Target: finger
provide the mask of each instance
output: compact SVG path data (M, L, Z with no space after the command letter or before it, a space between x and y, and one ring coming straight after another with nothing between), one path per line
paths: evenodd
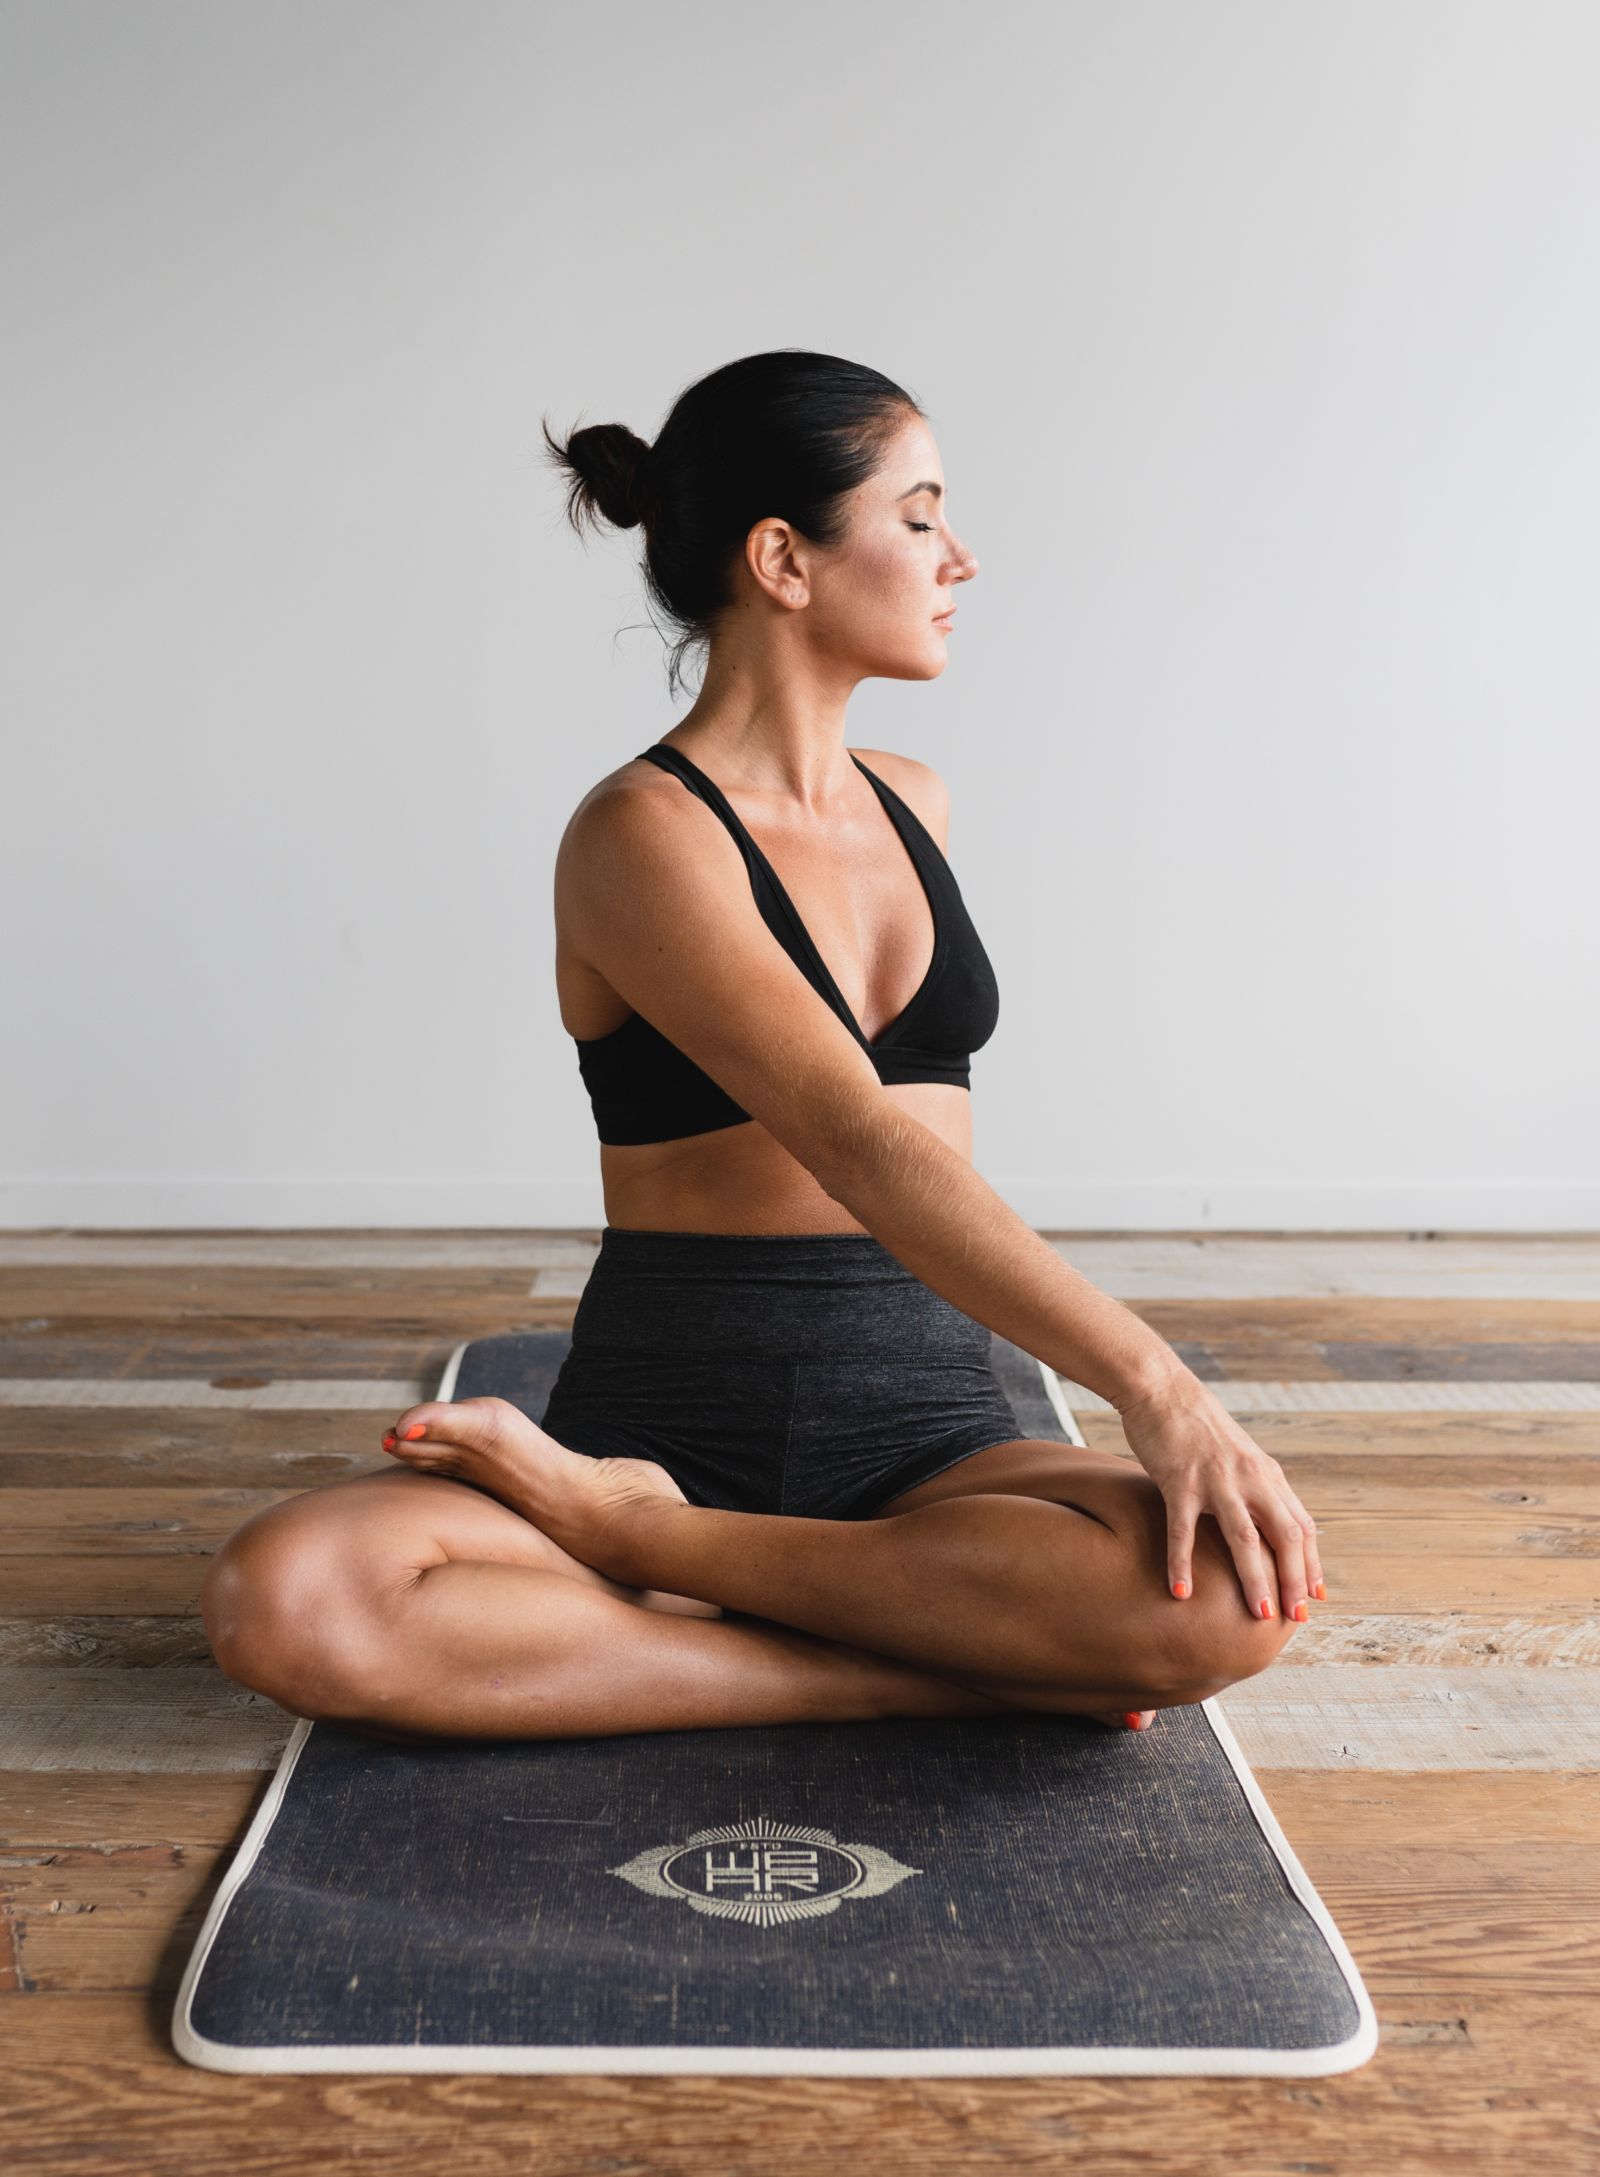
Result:
M1316 1523L1289 1483L1286 1472L1278 1460L1269 1456L1263 1461L1273 1489L1285 1503L1300 1529L1307 1591L1318 1600L1326 1600L1327 1592L1317 1548Z
M1180 1600L1190 1598L1194 1592L1193 1569L1194 1536L1200 1509L1199 1499L1175 1494L1167 1503L1167 1572L1170 1592Z
M1235 1495L1223 1500L1221 1508L1212 1512L1236 1565L1247 1609L1251 1616L1259 1620L1277 1616L1274 1578L1269 1574L1261 1537L1249 1507L1242 1497Z
M1273 1494L1252 1512L1258 1529L1266 1538L1275 1558L1281 1610L1285 1617L1301 1623L1309 1619L1309 1595L1304 1555L1304 1537L1300 1525L1281 1496Z
M1316 1522L1292 1489L1284 1482L1279 1484L1280 1492L1301 1529L1307 1586L1312 1596L1319 1600L1326 1600L1326 1586L1318 1550Z

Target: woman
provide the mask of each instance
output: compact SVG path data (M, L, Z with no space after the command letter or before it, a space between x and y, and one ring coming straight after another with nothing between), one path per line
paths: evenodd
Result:
M547 442L569 478L568 515L643 526L648 589L689 646L708 650L700 695L668 736L594 785L566 826L555 874L558 1000L597 1119L607 1225L542 1426L495 1397L410 1407L382 1440L396 1466L287 1499L246 1522L216 1555L204 1586L203 1622L223 1670L295 1711L392 1736L555 1736L1046 1708L1136 1728L1266 1667L1322 1582L1313 1525L1285 1478L1155 1332L1072 1270L971 1168L970 1057L996 1024L998 987L946 859L948 795L920 760L845 745L846 702L863 678L932 679L943 671L957 593L978 565L953 528L938 448L918 403L879 372L830 356L780 350L742 358L687 389L651 447L615 423ZM1112 1401L1136 1459L1025 1437L987 1363L991 1329Z

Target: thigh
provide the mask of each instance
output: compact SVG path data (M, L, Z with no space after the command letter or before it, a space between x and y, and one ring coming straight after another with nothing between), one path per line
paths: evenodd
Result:
M882 1517L953 1497L981 1494L1014 1494L1038 1498L1081 1512L1111 1531L1124 1546L1124 1558L1140 1588L1168 1595L1166 1503L1158 1484L1134 1458L1053 1440L1021 1439L987 1447L894 1498L871 1516ZM1242 1595L1231 1551L1211 1514L1201 1515L1192 1544L1196 1594L1222 1599L1230 1616Z
M456 1559L510 1563L559 1572L634 1601L646 1591L624 1587L584 1565L519 1513L470 1483L396 1467L341 1480L286 1499L254 1515L227 1538L213 1563L227 1563L272 1600L322 1609L335 1600L363 1607L382 1603L414 1583L426 1568Z
M1118 1533L1134 1532L1164 1548L1166 1507L1155 1482L1135 1460L1110 1452L1043 1439L1019 1439L986 1447L895 1497L869 1516L880 1518L946 1499L972 1494L1013 1494L1035 1497L1073 1508Z

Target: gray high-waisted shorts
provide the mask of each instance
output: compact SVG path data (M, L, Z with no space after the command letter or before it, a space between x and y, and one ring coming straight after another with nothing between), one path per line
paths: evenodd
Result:
M1026 1436L990 1364L991 1332L923 1284L872 1235L725 1235L607 1227L576 1311L571 1340L540 1422L561 1444L589 1455L645 1458L663 1465L695 1505L845 1519L866 1516L899 1494L984 1448Z

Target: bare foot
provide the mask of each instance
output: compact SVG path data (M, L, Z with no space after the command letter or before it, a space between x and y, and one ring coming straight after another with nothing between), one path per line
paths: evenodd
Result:
M564 1448L513 1404L497 1397L480 1397L452 1402L425 1402L405 1410L382 1440L384 1449L412 1470L475 1483L532 1523L581 1563L614 1577L604 1560L607 1525L625 1506L645 1496L687 1503L684 1492L662 1465L641 1459L589 1457ZM688 1615L723 1616L721 1605L641 1588L650 1605Z

